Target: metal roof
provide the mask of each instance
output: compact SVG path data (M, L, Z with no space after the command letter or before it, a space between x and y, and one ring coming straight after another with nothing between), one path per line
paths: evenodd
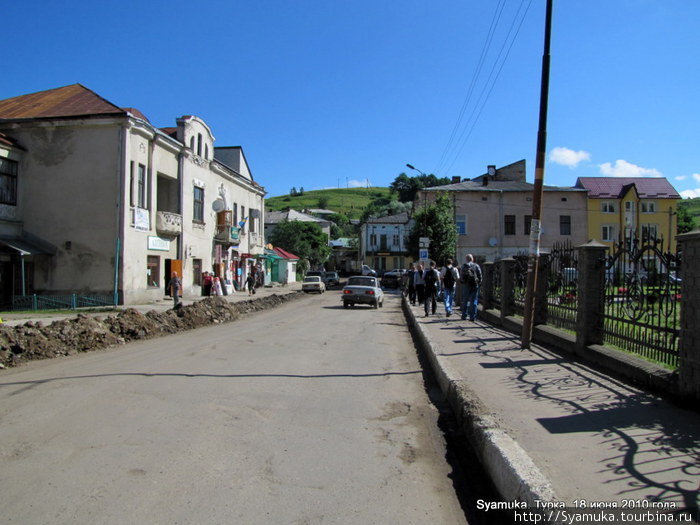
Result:
M576 187L588 189L590 198L621 198L634 186L640 198L660 198L681 199L680 195L666 178L660 177L581 177L577 179Z
M0 119L25 119L113 114L118 115L125 115L126 111L118 107L80 84L71 85L30 94L18 96L0 101Z

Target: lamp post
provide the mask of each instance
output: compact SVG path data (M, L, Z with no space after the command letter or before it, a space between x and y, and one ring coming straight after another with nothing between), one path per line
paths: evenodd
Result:
M407 163L406 166L407 167L413 170L418 172L419 173L424 176L428 176L425 173L420 170L416 168L410 164Z

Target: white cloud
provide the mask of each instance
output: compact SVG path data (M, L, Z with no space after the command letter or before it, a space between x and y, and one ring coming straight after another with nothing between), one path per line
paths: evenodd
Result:
M351 180L347 181L348 188L349 187L355 188L360 187L364 187L371 186L371 183L368 178L363 180Z
M696 173L691 175L697 182L700 182L700 173Z
M688 177L684 175L681 176L677 176L676 175L675 180L682 181L686 179Z
M565 147L555 147L550 151L549 160L554 163L574 168L578 166L581 162L590 160L590 153L582 150L578 151L575 151Z
M652 168L644 168L633 164L621 159L615 161L614 166L610 163L604 163L599 166L600 172L604 175L616 177L661 177L664 175L659 171Z
M695 198L700 197L700 188L696 189L686 190L680 192L681 197L686 198Z

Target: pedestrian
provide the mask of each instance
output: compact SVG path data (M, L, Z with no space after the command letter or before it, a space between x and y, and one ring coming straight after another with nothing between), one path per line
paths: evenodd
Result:
M462 312L461 319L465 321L468 316L470 321L475 321L478 313L478 300L480 285L482 278L482 273L479 265L475 263L472 254L467 254L465 258L465 264L461 267L460 280L463 286L463 293Z
M416 267L415 263L411 263L409 269L407 273L407 289L409 301L411 305L416 305L416 289L415 285Z
M212 295L217 296L222 296L223 292L221 287L221 283L219 277L215 277L213 278L212 291Z
M173 308L176 309L180 306L180 292L182 289L182 283L176 271L172 271L171 279L168 285L169 290L174 303Z
M210 296L212 288L213 280L211 274L207 271L205 271L203 277L202 288L202 292L204 296Z
M248 289L248 295L251 295L255 293L255 278L254 274L250 273L249 273L246 280L246 284Z
M424 303L425 290L424 271L422 263L419 263L414 277L414 282L418 304L421 305Z
M439 292L439 287L440 277L438 271L436 270L434 261L430 261L430 268L424 271L423 277L424 281L424 309L426 318L430 313L435 314L437 307L437 296Z
M452 259L448 258L445 265L441 271L440 278L442 285L444 303L445 305L446 317L451 317L452 312L457 283L459 280L459 271L452 264Z

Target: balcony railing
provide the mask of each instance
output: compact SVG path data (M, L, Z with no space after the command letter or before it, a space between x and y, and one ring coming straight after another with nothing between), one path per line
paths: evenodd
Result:
M218 224L216 228L215 239L222 242L229 243L235 243L239 242L240 234L240 228L233 226L229 224Z
M253 232L251 232L249 242L251 247L256 246L262 246L263 241L263 237L261 233Z
M158 211L156 217L156 229L159 234L178 236L182 231L182 216L176 213L163 211Z

